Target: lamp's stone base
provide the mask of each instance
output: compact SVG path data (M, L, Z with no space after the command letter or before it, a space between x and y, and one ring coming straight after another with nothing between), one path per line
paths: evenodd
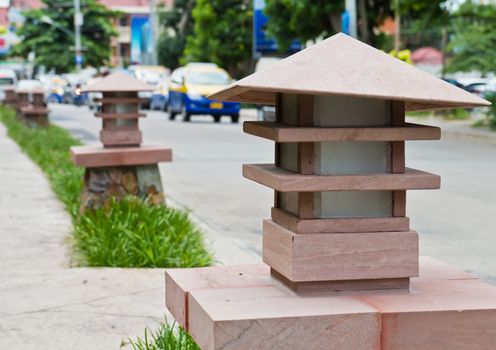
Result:
M468 274L430 258L420 258L420 277L411 279L410 290L386 290L318 293L299 296L279 282L271 278L269 266L263 265L251 265L189 269L166 269L166 305L178 322L186 328L203 350L227 349L271 349L410 350L442 350L493 349L496 343L496 288Z
M127 195L133 195L148 199L157 205L166 202L162 186L160 174L157 163L162 162L168 162L172 160L172 150L161 146L151 146L147 145L134 147L113 147L105 148L101 147L81 146L71 147L71 157L77 166L86 167L81 209L83 211L88 208L98 208L105 205L112 198L121 198Z
M113 167L87 168L85 172L84 187L81 197L81 210L83 211L89 208L95 209L106 205L111 198L115 198L120 199L127 195L132 195L146 198L155 204L163 204L165 201L165 196L163 192L160 174L157 164L150 164L148 165L127 166Z

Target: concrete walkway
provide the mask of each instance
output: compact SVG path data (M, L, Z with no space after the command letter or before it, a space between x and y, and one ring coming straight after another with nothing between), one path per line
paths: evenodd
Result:
M93 350L129 349L128 338L142 335L145 327L154 327L165 318L163 269L69 268L68 247L64 242L71 231L70 218L52 192L44 175L6 134L4 126L0 123L0 341L0 349L17 350L54 350L58 349Z

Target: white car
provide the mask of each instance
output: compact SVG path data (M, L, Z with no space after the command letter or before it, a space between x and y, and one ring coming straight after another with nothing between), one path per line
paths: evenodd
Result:
M5 97L4 89L9 86L15 86L17 83L17 76L14 70L10 69L0 69L0 100L3 100Z

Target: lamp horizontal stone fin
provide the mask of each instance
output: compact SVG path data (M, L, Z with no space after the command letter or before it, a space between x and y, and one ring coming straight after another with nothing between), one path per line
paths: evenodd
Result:
M341 141L394 141L417 140L439 140L441 136L441 130L437 127L408 123L401 127L303 127L291 126L280 123L251 121L248 121L243 123L243 131L246 133L278 142L318 142Z
M406 168L404 173L393 174L387 173L332 174L333 175L303 175L280 168L272 164L243 164L243 176L251 180L281 192L304 192L327 191L363 191L370 190L374 191L385 190L440 189L440 176L414 169Z
M121 72L116 72L111 74L106 77L99 80L93 84L88 86L85 90L87 92L128 92L151 91L155 88L133 77L128 74Z
M418 69L385 53L346 35L340 33L272 65L268 69L255 73L208 97L217 100L253 103L275 104L276 93L353 96L364 98L400 101L405 101L407 111L487 106L489 102Z

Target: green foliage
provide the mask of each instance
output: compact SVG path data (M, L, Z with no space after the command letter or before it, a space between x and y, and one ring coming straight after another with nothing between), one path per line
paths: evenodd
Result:
M166 323L162 325L154 332L146 328L143 340L139 338L135 341L131 341L131 345L134 350L200 350L200 349L191 336L181 327L175 327Z
M470 112L466 109L459 108L454 110L442 111L440 112L443 118L447 120L466 120L470 118Z
M194 32L188 37L182 62L201 61L213 62L226 69L234 76L238 76L242 75L246 72L251 56L252 28L252 9L250 0L196 0L196 4L192 12L194 20Z
M82 182L81 180L84 170L74 166L71 160L69 152L70 147L79 144L78 140L73 139L67 131L51 124L48 128L33 129L28 128L18 121L13 110L5 107L0 107L0 119L7 127L9 136L18 143L21 148L46 174L55 193L64 204L74 219L77 215L79 210L79 198L82 188Z
M25 17L25 23L17 32L24 39L13 48L11 55L26 58L31 51L35 52L35 65L45 65L48 69L54 68L58 72L69 72L74 66L74 52L69 48L74 47L74 37L67 32L74 32L74 11L72 2L64 0L43 0L45 6L40 9L30 10L23 13ZM84 23L81 29L82 45L85 49L84 54L85 64L97 67L109 64L112 37L117 35L111 23L112 17L118 16L118 12L112 11L94 0L87 0L82 3L81 11L84 16ZM55 24L49 24L42 21L43 16L49 17Z
M467 71L478 71L484 74L495 71L496 65L496 4L481 4L468 0L461 5L454 15L452 23L455 29L455 34L448 48L454 56L447 67L448 72Z
M489 123L489 127L494 130L496 130L496 93L493 93L488 96L485 98L493 104L488 108L487 116L488 114Z
M277 39L281 51L286 51L290 44L292 39L296 38L304 42L322 37L327 37L341 31L341 15L344 10L345 1L307 0L272 0L266 2L265 12L270 18L268 25L268 32ZM378 42L378 38L373 29L384 20L387 16L392 14L390 6L390 0L369 0L371 1L357 0L358 22L358 28L359 38L363 41L374 45Z
M76 249L85 256L86 262L89 266L136 267L190 267L207 266L212 263L212 258L203 245L202 234L190 220L187 213L166 206L148 204L135 197L128 197L118 201L113 199L108 206L97 210L87 210L76 221L74 236Z
M193 32L193 21L191 13L196 0L175 0L172 10L161 9L160 14L161 33L157 42L157 48L159 63L171 69L176 69L179 65L179 60L183 53L186 43L186 37Z
M432 29L432 28L447 25L449 21L449 13L447 5L451 0L440 0L436 1L426 0L391 0L392 6L394 9L398 2L400 7L402 24L404 25L408 21L411 25L411 29L421 30Z
M119 202L113 201L106 207L94 211L88 210L81 216L79 212L83 170L74 166L69 154L69 147L80 144L65 130L53 125L46 128L29 129L15 117L15 112L11 109L0 106L0 119L7 127L9 136L17 142L23 150L46 174L54 191L73 218L74 229L73 240L74 249L83 262L91 266L148 267L193 267L210 265L213 259L211 254L205 249L200 231L190 220L185 212L160 205L155 207L135 197L127 198Z

